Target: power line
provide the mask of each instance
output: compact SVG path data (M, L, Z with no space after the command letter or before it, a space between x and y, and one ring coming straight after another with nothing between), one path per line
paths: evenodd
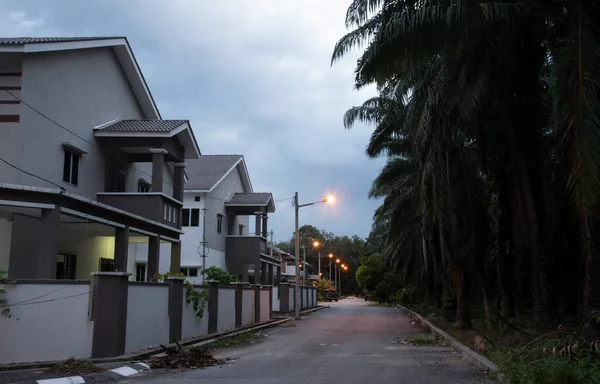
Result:
M149 177L152 179L156 178L156 177L132 165L132 163L126 161L121 159L118 154L112 153L105 148L101 147L62 125L17 96L4 87L5 86L0 85L0 89L4 90L4 91L39 115L46 119L55 125L78 138L83 141L99 149L102 151L106 151L109 155L128 166ZM174 185L174 184L163 179L163 183L170 185Z
M56 301L62 300L70 298L75 297L86 295L89 295L90 291L89 291L81 293L52 299L45 300L34 302L24 302L0 306L0 308L11 308L17 306L22 306L38 304Z
M6 306L10 306L21 305L19 304L30 302L38 299L52 294L69 287L66 285L62 287L53 291L51 291L45 294L29 299L20 301ZM0 306L1 307L3 308L5 306Z
M58 184L55 183L47 179L24 170L2 158L0 158L0 162L1 161L11 167L23 173L28 175L46 182L51 184L61 189L61 190L66 192L66 189Z

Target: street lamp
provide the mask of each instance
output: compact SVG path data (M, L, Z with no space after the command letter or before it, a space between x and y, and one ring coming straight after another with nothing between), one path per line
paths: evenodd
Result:
M332 261L333 257L334 257L332 253L331 252L328 256L330 260L329 263L329 281L333 280L332 279L331 273Z
M299 219L299 209L305 207L323 203L332 203L336 200L334 196L329 196L321 200L305 204L299 204L298 195L297 191L294 196L295 216L295 253L297 258L299 259L300 249ZM295 284L295 319L298 320L300 319L300 290L299 277L300 279L299 269L296 269Z

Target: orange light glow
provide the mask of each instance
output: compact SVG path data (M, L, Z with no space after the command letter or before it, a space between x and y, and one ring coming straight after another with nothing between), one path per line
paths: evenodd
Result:
M337 260L336 258L336 263L340 263L341 260L338 258Z
M330 259L333 258L333 254L329 253L331 254L328 255Z
M313 247L317 248L318 247L320 246L320 242L318 241L314 241L313 243Z

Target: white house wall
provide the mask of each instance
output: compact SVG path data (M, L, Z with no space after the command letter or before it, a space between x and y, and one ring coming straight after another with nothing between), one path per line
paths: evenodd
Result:
M8 303L13 303L29 301L30 305L19 305L11 308L12 319L1 319L0 334L0 364L40 361L63 360L71 357L80 358L87 358L91 356L93 324L88 318L90 284L9 284L4 286L6 290L6 299ZM38 296L43 299L31 301Z
M135 280L135 268L137 263L147 264L149 244L147 237L134 237L130 239L128 251L128 272L133 274L132 275L129 280ZM171 243L166 241L161 241L159 248L159 261L158 274L164 274L169 271L170 267L171 251ZM147 279L151 277L147 275Z
M81 139L59 127L32 110L21 105L20 116L19 139L12 144L18 147L18 166L34 174L42 176L63 186L69 192L92 199L96 198L97 191L104 191L106 155L102 153L97 146L89 143L95 143L93 127L117 119L144 119L143 114L112 48L93 49L32 53L24 55L22 67L22 99L57 122L86 140ZM89 153L82 156L80 162L78 187L62 182L64 154L61 142L67 142ZM16 182L22 184L49 187L48 183L19 172Z
M14 144L19 140L19 129L20 123L16 122L0 122L0 129L2 136L2 140L0 140L0 153L3 159L13 164L17 164L19 153L19 146ZM13 53L4 53L0 55L0 73L17 73L21 72L23 54L15 52ZM16 183L19 171L0 161L0 180L6 183ZM21 86L21 76L0 76L0 83L4 86ZM22 106L19 104L8 104L3 106L3 114L19 115ZM5 101L14 101L14 97L6 92L0 92L0 100ZM16 97L21 97L21 91L17 90L11 91Z

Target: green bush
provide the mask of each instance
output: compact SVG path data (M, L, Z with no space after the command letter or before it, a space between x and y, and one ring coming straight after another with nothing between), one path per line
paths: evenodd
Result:
M205 277L206 280L212 280L217 281L221 285L227 285L233 282L238 282L238 278L231 274L216 266L212 266L205 269L202 273Z
M499 372L505 376L507 382L513 384L600 384L600 364L597 356L583 356L577 359L570 361L553 357L543 357L530 360L522 358L497 354L493 359L498 363L499 368Z

